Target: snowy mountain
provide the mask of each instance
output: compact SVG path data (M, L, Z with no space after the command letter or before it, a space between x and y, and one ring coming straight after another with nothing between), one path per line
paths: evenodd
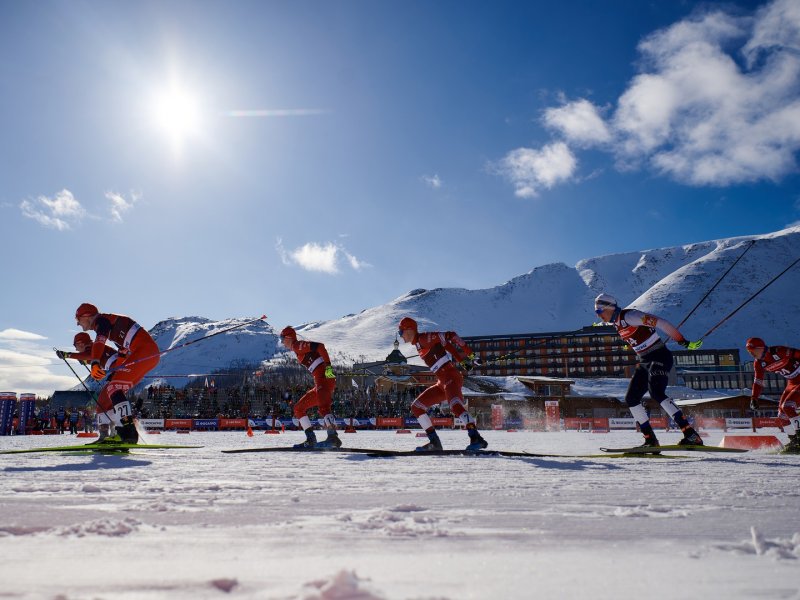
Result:
M272 357L277 349L278 339L273 329L267 322L259 320L228 332L217 335L198 344L191 344L194 340L255 320L251 318L235 318L219 321L214 321L201 317L169 318L158 323L149 331L162 351L175 349L163 356L158 366L149 373L146 385L162 377L163 381L177 387L185 385L190 379L174 377L196 374L202 375L243 364L255 365ZM177 348L185 344L190 344L184 348Z
M690 339L697 339L800 256L800 227L793 227L775 233L718 240L668 248L603 256L579 261L573 268L561 263L540 266L497 287L475 290L448 288L414 290L383 305L331 321L308 323L296 327L302 337L325 343L332 353L342 353L353 359L381 360L390 352L399 320L404 316L414 317L423 329L454 330L464 335L571 331L594 322L593 299L600 291L614 294L622 304L658 314L677 325L729 267L754 242L746 254L681 329ZM706 339L706 347L743 349L746 337L759 336L774 344L800 345L800 267L799 263ZM225 368L238 361L256 363L273 357L279 344L274 329L265 322L258 322L164 356L152 375L203 373ZM150 330L162 351L246 321L241 318L215 322L197 316L163 321ZM415 354L409 345L400 346L405 355Z
M674 247L611 255L582 260L573 268L560 263L541 266L496 287L477 290L455 289L414 290L386 304L332 321L310 324L297 328L306 338L324 342L331 348L377 360L386 356L390 350L399 320L406 315L415 318L423 329L455 330L464 336L573 330L594 323L593 298L601 292L612 293L624 305L655 313L677 325L754 239L752 247L681 329L690 338L697 339L800 256L800 230L799 226L765 235L738 237ZM707 338L707 347L744 349L746 337L759 336L774 344L800 345L800 267L799 263ZM408 355L414 351L405 345L400 348Z

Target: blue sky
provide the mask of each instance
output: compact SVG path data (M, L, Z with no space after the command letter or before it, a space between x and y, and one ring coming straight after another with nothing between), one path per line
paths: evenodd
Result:
M68 347L75 330L74 308L89 300L105 311L127 313L148 327L169 316L200 315L215 319L266 314L274 326L330 319L387 301L417 287L491 287L548 262L574 263L581 258L777 230L800 220L800 183L796 160L800 139L800 5L792 1L703 3L628 1L606 2L65 2L0 2L0 229L5 250L0 270L5 294L0 323L0 388L44 392L68 381L63 368L46 365L50 346Z

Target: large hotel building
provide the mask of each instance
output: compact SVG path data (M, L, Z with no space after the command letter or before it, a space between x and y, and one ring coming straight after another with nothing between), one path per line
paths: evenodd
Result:
M567 378L630 377L637 363L636 355L611 326L590 326L574 331L497 335L467 336L463 338L486 366L477 370L472 374L492 376L543 376ZM696 389L738 389L752 386L752 362L740 366L739 349L702 349L695 351L673 350L675 361L675 374L689 387ZM779 393L785 385L784 379L769 373L764 384L767 392Z

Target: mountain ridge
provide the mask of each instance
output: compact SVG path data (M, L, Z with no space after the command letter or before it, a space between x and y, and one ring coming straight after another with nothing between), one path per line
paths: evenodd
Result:
M659 315L677 325L754 239L754 245L681 329L689 339L697 339L800 256L800 225L767 234L735 237L670 247L606 255L579 260L573 268L562 262L540 265L497 286L474 290L462 288L414 289L381 305L327 321L311 321L295 327L303 338L325 343L331 353L341 353L355 360L382 360L391 351L398 321L405 315L417 319L421 330L454 330L463 336L576 330L597 320L593 310L593 297L602 292L611 293L624 305ZM774 344L800 345L797 323L800 319L800 268L796 266L706 339L706 347L743 349L746 337L759 336ZM273 357L280 350L275 327L260 321L166 355L150 375L194 373L226 368L235 362L258 363ZM150 330L162 351L249 320L244 318L215 321L201 317L182 317L163 320ZM400 347L405 354L415 353L411 346Z

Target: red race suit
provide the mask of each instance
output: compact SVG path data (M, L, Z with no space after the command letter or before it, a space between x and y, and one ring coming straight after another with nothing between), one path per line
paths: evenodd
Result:
M124 357L116 350L112 347L106 344L104 347L99 363L102 368L107 371L114 368L115 364L120 364ZM90 364L92 361L92 347L82 352L73 352L69 353L69 358L79 361L84 364Z
M109 376L99 395L98 404L101 410L107 411L113 408L112 396L118 392L125 394L143 379L145 375L159 363L160 351L157 345L147 331L126 315L101 314L95 319L93 328L96 335L91 351L91 361L101 363L107 340L113 342L117 347L122 360L118 362Z
M463 340L454 331L447 332L424 332L418 333L412 343L416 346L420 357L435 375L437 379L437 383L423 391L415 400L411 407L413 416L418 417L425 413L432 406L447 401L450 405L454 416L458 419L465 411L462 394L463 377L452 361L461 362L473 353Z
M291 350L295 352L298 360L311 374L314 380L314 387L304 394L297 402L294 407L294 418L301 419L311 407L317 406L322 417L331 413L332 398L336 383L335 377L331 377L328 368L332 365L329 356L323 344L316 342L294 340L291 345Z
M765 371L776 373L787 379L786 387L780 398L778 409L779 414L791 419L798 417L797 406L800 401L800 350L785 346L772 346L765 349L765 353L762 359L754 361L754 380L752 390L752 398L757 400L763 389L763 380Z

